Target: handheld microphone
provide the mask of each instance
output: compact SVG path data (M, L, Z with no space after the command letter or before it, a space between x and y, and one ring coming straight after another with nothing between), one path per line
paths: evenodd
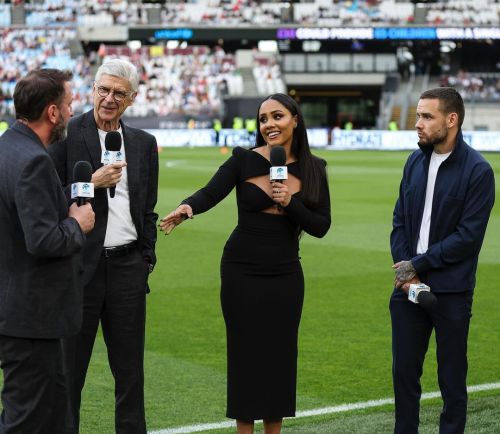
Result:
M105 160L105 155L103 155L103 163L108 164L119 161L123 160L116 158L116 154L120 152L122 141L121 136L118 131L111 131L106 134L105 139L105 148L108 153L111 152L114 154L112 161ZM110 198L114 198L115 192L116 187L114 186L109 188Z
M422 283L417 284L410 284L408 299L414 303L419 304L426 310L435 310L438 305L438 301L435 295L430 292L430 287Z
M86 200L94 197L94 185L90 182L92 178L92 169L91 164L87 161L79 161L75 163L73 170L73 176L74 182L71 187L71 198L76 200L78 207L83 205L88 201Z
M270 172L270 182L276 181L280 183L288 179L288 169L286 165L286 153L285 149L281 146L273 146L270 150L270 161L271 165Z

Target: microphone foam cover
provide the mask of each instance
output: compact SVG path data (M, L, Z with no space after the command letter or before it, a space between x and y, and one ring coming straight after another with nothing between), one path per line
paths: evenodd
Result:
M106 150L111 151L118 151L121 149L121 145L122 141L120 133L117 131L111 131L106 134L105 139L105 146Z
M438 305L438 301L435 295L430 292L426 291L421 291L418 295L418 301L422 308L426 310L434 310L436 309Z
M281 146L277 145L279 146L275 146L271 147L270 152L270 160L271 166L285 166L286 164L286 153L285 149Z
M79 161L75 163L73 170L73 178L74 182L90 182L92 177L92 168L91 164L87 161Z

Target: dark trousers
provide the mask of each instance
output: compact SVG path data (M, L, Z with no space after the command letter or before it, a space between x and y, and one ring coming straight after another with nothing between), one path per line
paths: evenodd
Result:
M0 434L59 434L63 432L64 418L64 412L59 410L65 408L67 401L67 393L63 369L61 343L60 339L38 339L18 338L0 335L0 365L3 371L4 381L1 397L3 408L0 418Z
M146 427L144 405L144 371L143 367L146 293L148 272L146 263L136 249L124 256L118 257L101 258L93 278L84 289L84 305L82 331L75 337L63 340L63 348L70 395L69 412L67 423L67 433L79 433L81 395L98 327L100 320L107 350L109 363L115 382L115 434L146 434Z
M438 380L443 402L443 407L440 419L439 434L463 434L466 422L467 402L466 380L467 372L467 342L473 295L457 293L455 294L436 294L439 304L435 312L428 312L416 304L393 296L390 305L392 324L393 380L395 399L395 434L417 434L419 423L419 403L421 395L420 379L424 360L432 330L434 329L436 341L436 354L438 366Z

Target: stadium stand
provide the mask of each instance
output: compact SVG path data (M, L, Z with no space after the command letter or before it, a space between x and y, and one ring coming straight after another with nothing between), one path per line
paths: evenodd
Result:
M500 73L471 73L463 71L459 71L458 75L445 75L441 77L441 85L455 87L460 93L463 99L467 101L496 102L500 101Z
M9 4L0 4L0 26L10 26L11 24L11 8Z
M89 106L90 102L88 97L90 88L89 69L88 59L82 56L71 57L70 42L76 38L77 33L75 29L67 28L1 28L0 33L0 79L1 83L0 100L0 114L5 115L13 115L14 111L12 98L13 90L18 79L30 70L42 67L54 67L64 69L70 69L75 72L75 98L74 107L75 111L81 111L85 106Z
M126 46L105 46L102 52L104 60L114 57L126 57L137 65L141 72L141 81L137 98L134 104L129 110L129 115L136 116L167 116L171 114L184 114L190 116L204 115L209 116L220 116L223 96L227 94L234 95L241 94L242 90L241 78L235 72L235 63L234 56L226 54L221 47L215 47L213 50L206 46L190 46L183 48L170 49L159 46L143 47L138 50L132 50Z
M298 40L295 50L266 53L257 50L255 41L246 47L217 41L191 42L151 40L134 45L124 36L99 44L83 41L82 28L100 29L101 33L116 27L124 29L123 36L134 26L149 28L158 25L200 28L225 27L255 30L283 26L360 27L371 28L394 26L404 29L408 24L416 23L431 26L493 26L499 24L500 0L454 0L419 3L391 0L320 0L293 2L287 1L223 0L186 0L146 3L129 0L32 0L26 2L15 0L8 4L0 4L0 114L13 116L12 93L16 80L30 69L38 67L70 68L75 74L75 114L92 107L91 95L92 77L103 59L119 56L128 58L140 68L142 77L137 100L126 114L135 117L183 118L224 119L229 99L249 99L276 92L287 92L305 78L311 87L320 83L334 87L333 93L349 92L349 77L353 80L375 80L380 88L372 99L379 106L376 126L370 113L362 127L380 127L394 121L402 128L411 128L414 121L414 109L409 102L414 100L424 86L449 85L459 88L465 100L475 104L499 101L500 88L497 65L483 60L475 69L451 59L451 54L445 55L422 42L392 44L392 52L379 50L361 40L339 42L340 50L318 50L319 41L305 41L303 51L297 50ZM316 122L330 126L332 117L345 115L337 114ZM248 61L240 62L242 51L248 52ZM294 73L296 82L288 81Z
M286 93L286 88L283 79L280 66L275 56L270 56L254 55L254 61L253 74L258 90L258 94L262 96L277 93Z
M78 2L80 10L78 16L78 25L94 26L111 25L115 24L120 25L125 25L129 24L130 13L129 10L129 2L132 6L134 3L122 0L104 0L94 1L85 0Z
M95 62L96 55L100 60L119 56L128 58L138 65L143 73L137 101L129 110L131 116L166 116L172 113L180 113L188 115L197 115L220 116L223 95L240 95L243 89L241 78L236 72L234 56L228 55L219 46L214 49L204 46L194 46L169 50L160 46L147 47L134 51L127 46L101 46L97 54L93 51L86 57L82 55L71 58L70 42L76 38L76 30L68 28L27 28L21 29L5 28L1 30L0 53L0 78L1 82L0 113L4 115L13 115L12 93L17 80L29 70L41 67L55 67L72 70L75 74L75 94L73 108L76 114L89 109L92 105L91 95L92 78L91 63Z
M411 3L401 3L393 1L368 1L370 0L351 2L334 2L327 0L316 0L312 2L297 3L293 4L293 13L294 21L299 24L309 24L338 27L343 26L402 25L413 21L413 15L414 5Z
M319 0L298 2L284 1L226 0L189 0L161 3L146 3L122 0L101 0L97 1L83 0L44 0L25 3L25 24L32 26L71 24L76 22L80 25L123 25L172 24L251 25L278 25L284 23L340 27L341 26L374 26L403 25L415 22L415 3L408 1L384 0L357 0L351 1L329 0ZM441 0L436 2L422 3L418 5L424 16L423 24L466 25L493 25L499 23L500 0ZM0 5L1 26L11 24L9 5Z
M77 12L80 6L79 2L76 0L46 0L42 2L24 3L26 25L32 27L62 25L73 25L76 20Z
M498 0L475 0L474 2L463 0L450 0L446 2L431 3L426 5L427 9L426 21L430 24L449 25L493 25L499 23L500 3Z
M160 22L165 25L174 22L181 24L204 24L209 23L215 25L228 25L257 24L265 25L281 23L281 9L291 7L288 2L279 3L275 2L265 3L257 2L249 0L201 0L192 2L167 3L161 7L161 18ZM150 10L156 6L147 5L134 5L130 19L130 23L144 24L148 23L147 18L151 15Z

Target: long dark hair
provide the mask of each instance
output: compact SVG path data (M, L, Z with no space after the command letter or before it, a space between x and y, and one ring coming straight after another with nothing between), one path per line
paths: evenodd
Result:
M291 151L293 155L299 162L302 186L301 190L302 198L307 205L314 206L318 204L319 200L321 183L326 179L325 161L312 155L309 144L305 125L302 113L298 104L294 99L287 95L278 93L269 96L260 102L257 112L257 125L260 126L259 117L260 106L267 100L274 100L280 103L291 112L292 116L296 116L297 122L293 135ZM258 126L256 137L256 147L267 145Z

